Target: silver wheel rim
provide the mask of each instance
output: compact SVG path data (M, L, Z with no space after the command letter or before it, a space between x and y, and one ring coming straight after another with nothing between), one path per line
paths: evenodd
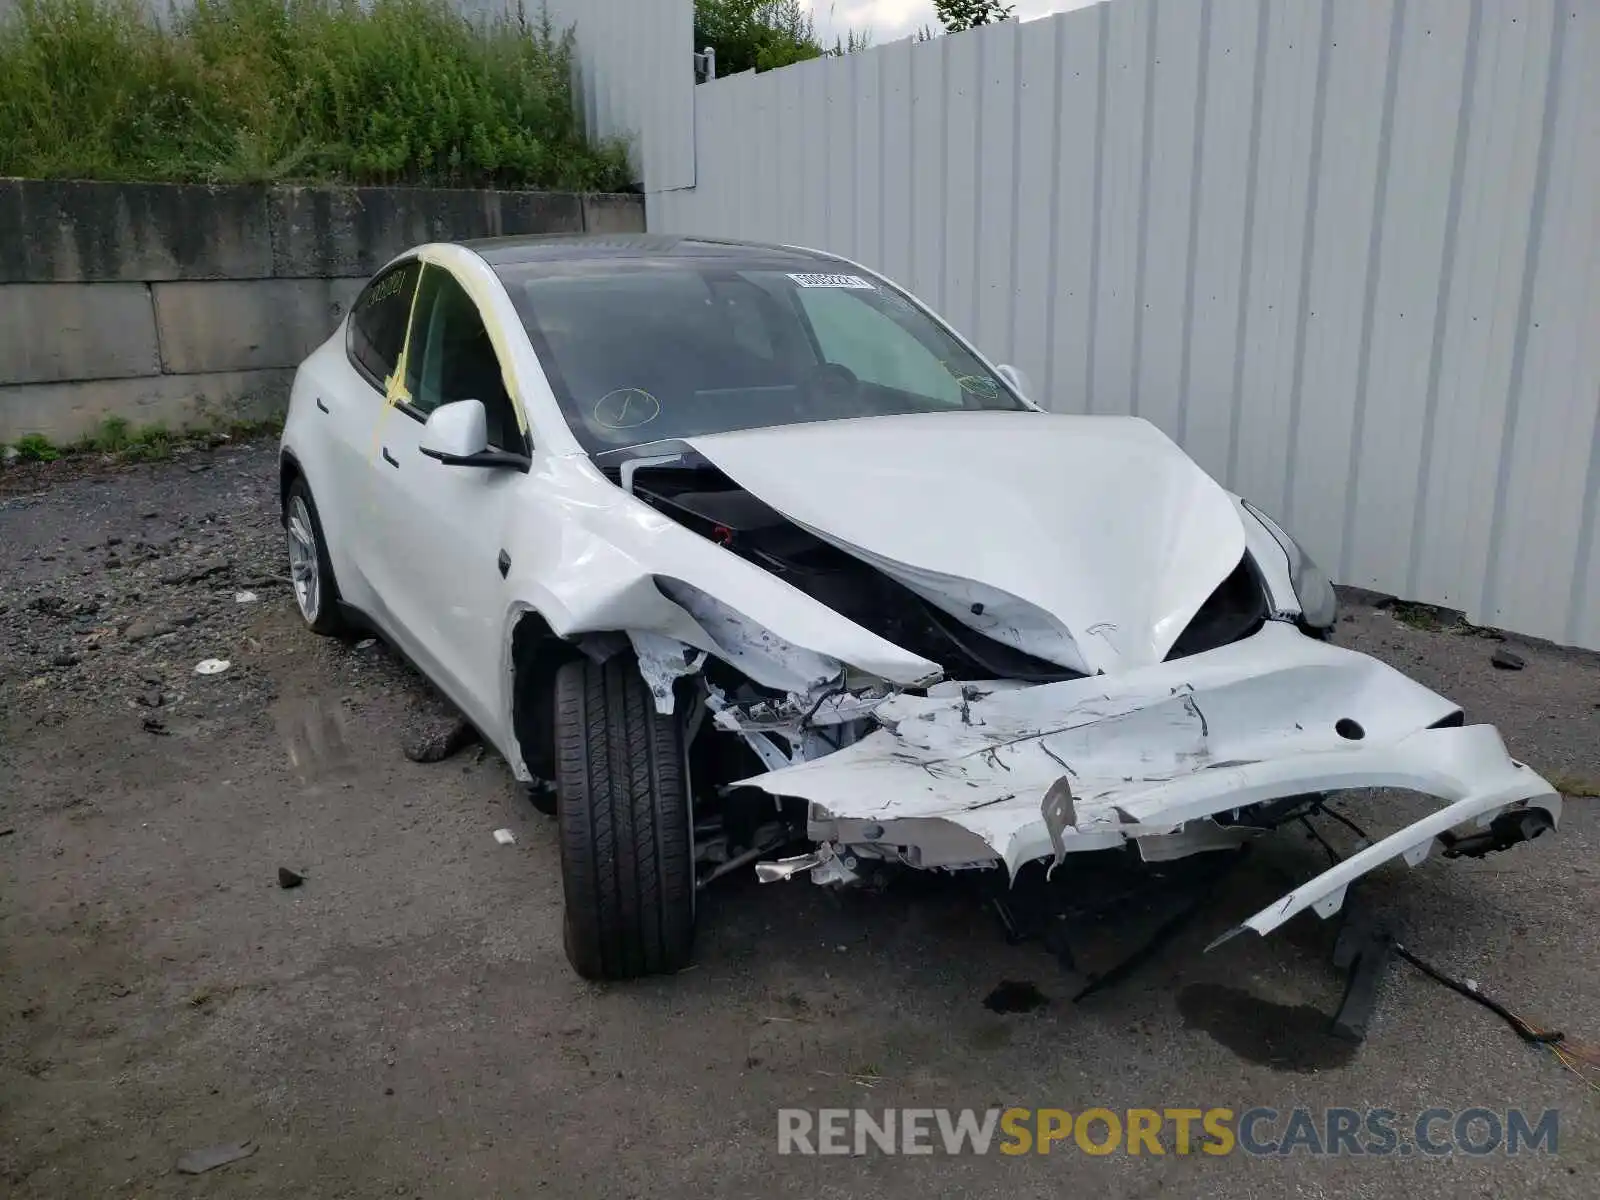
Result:
M313 622L317 619L320 603L320 583L317 546L313 523L304 500L300 495L291 499L286 526L286 536L292 582L298 606L307 622Z

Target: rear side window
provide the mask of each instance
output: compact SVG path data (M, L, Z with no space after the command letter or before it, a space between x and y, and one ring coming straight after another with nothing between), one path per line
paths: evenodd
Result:
M347 347L350 360L376 388L384 388L386 379L393 373L403 347L413 295L420 271L420 264L413 260L395 266L376 277L358 297L351 311Z

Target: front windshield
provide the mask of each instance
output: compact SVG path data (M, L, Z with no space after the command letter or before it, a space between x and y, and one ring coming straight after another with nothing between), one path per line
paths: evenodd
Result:
M984 365L903 294L857 274L789 271L776 266L638 259L503 266L498 271L529 333L569 424L591 454L655 441L750 428L853 417L976 409L1026 408Z

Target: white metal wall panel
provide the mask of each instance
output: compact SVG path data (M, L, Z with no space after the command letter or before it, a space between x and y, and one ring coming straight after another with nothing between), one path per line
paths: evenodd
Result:
M799 242L852 255L909 285L998 359L1017 362L1034 379L1036 398L1057 410L1135 413L1158 423L1215 475L1284 517L1339 579L1465 610L1472 619L1600 649L1600 3L1527 0L1114 0L1067 14L872 51L692 88L698 184L686 190L649 189L651 227ZM638 92L624 89L606 103L626 109Z
M1346 495L1355 419L1354 403L1327 403L1329 396L1356 397L1359 382L1370 245L1379 202L1377 183L1384 152L1382 110L1397 0L1374 0L1370 3L1336 5L1328 38L1325 111L1349 118L1325 123L1314 203L1316 227L1310 262L1294 434L1287 447L1280 515L1331 569L1343 561L1344 503L1328 504L1327 497ZM1261 495L1262 505L1279 504L1278 495Z
M1192 276L1192 225L1197 199L1194 193L1202 107L1197 101L1210 3L1158 6L1153 13L1154 55L1147 78L1147 152L1142 214L1143 230L1134 332L1131 412L1155 423L1169 435L1178 438L1184 383L1182 377L1190 302L1187 283Z
M1031 36L1018 36L1018 50L1015 164L1016 223L1013 232L1014 269L1010 329L1012 360L1028 373L1035 394L1043 396L1050 362L1057 223L1053 206L1059 162L1060 134L1061 33L1066 27L1061 20L1050 20ZM982 333L980 343L998 352Z
M979 53L977 163L974 175L976 210L974 284L971 290L972 315L966 327L980 343L1003 348L1008 360L1012 358L1014 242L1019 210L1024 203L1020 190L1011 185L1016 178L1016 147L1019 133L1018 26L1011 21L985 27L978 41Z
M558 29L575 28L580 105L590 136L629 138L633 163L648 192L691 186L695 181L693 37L693 0L546 0L550 17ZM494 0L457 0L463 8L490 10Z
M880 138L883 154L881 185L882 208L878 215L878 234L882 248L880 260L866 262L901 282L910 283L914 258L915 235L913 198L915 194L912 62L913 52L925 49L907 40L871 52L879 59L882 109L880 116Z
M1508 617L1551 628L1565 626L1564 638L1596 622L1593 606L1600 594L1585 589L1586 580L1575 578L1570 588L1541 571L1552 556L1580 565L1592 555L1595 428L1600 392L1600 201L1600 79L1593 70L1575 70L1579 63L1600 61L1600 14L1595 5L1563 4L1555 9L1553 58L1560 66L1547 100L1546 134L1535 204L1540 235L1521 317L1522 354L1512 383L1516 402L1502 464L1482 609L1486 620L1503 624Z
M1311 174L1319 146L1314 116L1323 80L1319 71L1320 28L1325 6L1310 0L1274 0L1268 6L1267 50L1264 66L1259 156L1252 183L1257 195L1250 253L1251 271L1238 348L1241 364L1237 432L1226 480L1238 491L1275 511L1282 508L1283 461L1289 436L1295 360L1299 344L1298 315L1312 212ZM1352 253L1364 253L1365 247L1351 247Z
M909 213L912 230L910 285L938 309L944 302L944 166L948 148L945 135L948 104L945 67L947 50L954 39L942 39L916 47L911 57L911 174L912 192Z
M1263 62L1268 47L1266 0L1214 0L1210 15L1199 188L1199 210L1190 333L1188 386L1182 398L1183 445L1199 464L1218 478L1226 479L1237 438L1239 382L1243 364L1238 350L1246 305L1256 201L1253 181L1259 156Z
M1153 66L1150 52L1154 21L1152 0L1119 0L1109 6L1109 45L1104 65L1101 165L1096 208L1097 252L1091 269L1093 296L1090 386L1087 412L1131 413L1140 236L1146 155L1147 76Z
M1062 26L1056 186L1053 197L1055 247L1051 335L1052 351L1039 403L1064 411L1087 411L1090 403L1096 250L1097 206L1102 156L1101 138L1105 69L1109 33L1108 4L1055 18ZM1037 37L1037 28L1026 30Z
M1455 144L1457 138L1470 9L1456 0L1411 0L1398 11L1389 48L1392 82L1385 85L1392 98L1388 143L1379 167L1387 189L1380 202L1365 389L1357 395L1343 521L1345 536L1341 555L1327 558L1346 582L1375 587L1380 579L1404 578L1410 555L1410 523L1396 517L1415 511L1433 334L1440 296Z
M1420 511L1427 519L1418 544L1413 594L1477 614L1488 569L1488 544L1498 483L1500 451L1512 407L1511 372L1522 278L1530 250L1535 185L1550 64L1552 10L1548 5L1483 4L1463 179L1458 247L1441 359L1438 431L1420 471L1426 481Z

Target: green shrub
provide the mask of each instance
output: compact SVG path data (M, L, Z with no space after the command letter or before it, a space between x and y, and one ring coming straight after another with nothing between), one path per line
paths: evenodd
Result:
M352 0L202 0L160 23L133 0L21 0L0 32L0 176L225 182L294 180L615 190L630 181L624 145L589 145L583 140L571 93L572 35L556 35L547 16L530 21L521 7L487 23L471 23L440 0L374 0L365 10Z
M26 434L15 443L15 447L21 459L25 461L52 462L60 457L60 452L47 438L39 434Z

